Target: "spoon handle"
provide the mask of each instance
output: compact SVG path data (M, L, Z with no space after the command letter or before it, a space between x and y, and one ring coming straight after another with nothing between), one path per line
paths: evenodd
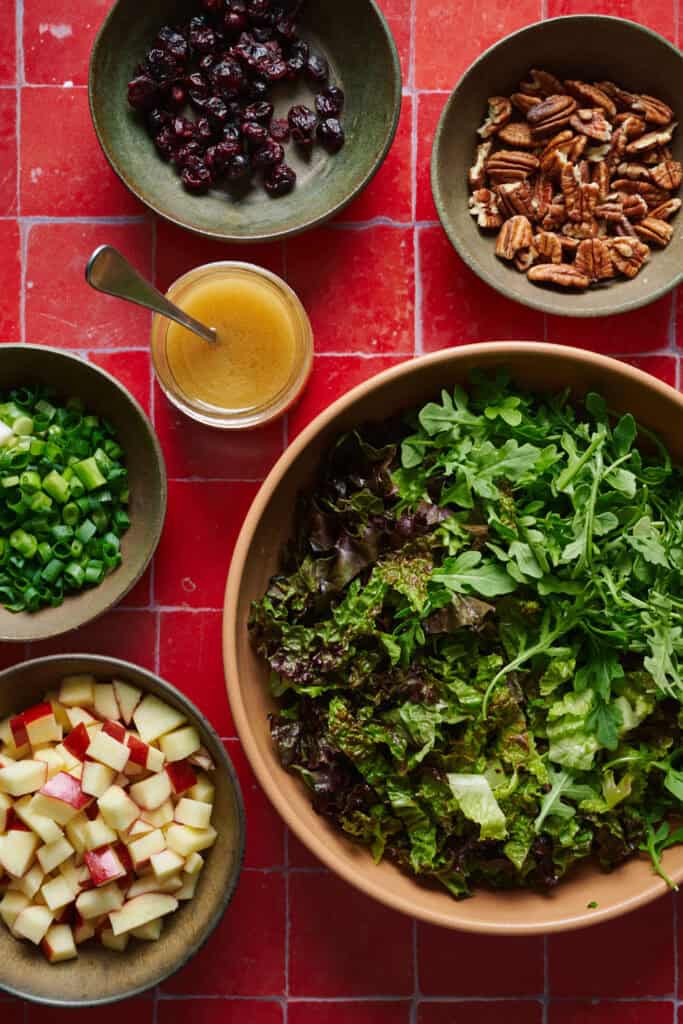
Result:
M214 329L206 326L185 313L170 301L139 274L135 268L111 245L102 245L94 251L87 264L85 274L87 282L94 288L109 295L123 299L147 308L177 322L210 343L215 344L218 338Z

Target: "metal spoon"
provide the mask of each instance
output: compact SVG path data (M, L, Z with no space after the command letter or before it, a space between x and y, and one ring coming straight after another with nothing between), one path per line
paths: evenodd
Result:
M93 288L106 294L126 300L144 307L175 321L211 344L217 344L217 334L214 328L208 327L187 314L171 302L141 275L123 256L120 252L110 245L102 245L95 250L87 263L85 273L86 280Z

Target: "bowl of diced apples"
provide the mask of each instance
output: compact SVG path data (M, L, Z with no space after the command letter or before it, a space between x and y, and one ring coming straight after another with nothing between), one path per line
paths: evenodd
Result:
M235 773L221 741L201 713L177 690L150 672L114 658L76 655L47 657L23 663L0 673L0 988L25 999L57 1006L90 1006L131 997L166 979L200 949L220 920L236 886L242 862L245 830L243 802Z

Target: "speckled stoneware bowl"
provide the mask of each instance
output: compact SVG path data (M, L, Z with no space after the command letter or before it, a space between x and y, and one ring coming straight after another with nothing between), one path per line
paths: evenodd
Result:
M559 18L534 24L507 37L486 51L467 71L446 103L436 134L432 155L432 187L439 217L456 251L475 273L504 295L543 312L576 317L593 317L626 312L656 300L683 280L683 213L673 220L674 235L667 249L653 251L650 261L634 280L621 278L606 286L594 287L582 293L537 286L528 281L526 276L494 255L496 232L481 232L468 209L467 173L473 161L477 140L476 131L485 116L488 96L513 94L530 67L543 68L561 77L587 80L613 80L630 91L649 93L670 104L680 119L683 114L683 55L660 35L630 21L610 17L585 15ZM683 129L678 128L672 145L675 160L683 159Z
M182 23L202 10L198 0L118 0L102 25L92 53L89 82L90 104L94 127L108 161L124 183L143 203L165 218L194 232L224 241L243 242L270 240L294 234L327 220L349 203L369 182L382 163L395 134L401 105L401 73L395 44L386 22L374 0L321 0L306 4L301 23L301 35L329 60L332 81L343 88L347 97L343 119L347 139L345 147L334 157L317 145L310 160L300 157L294 145L288 145L286 158L298 174L297 188L287 196L273 200L257 185L241 198L230 198L224 190L215 189L205 196L193 196L184 190L174 169L160 158L140 119L127 103L127 83L162 25ZM297 103L312 105L313 94L304 83L279 86L273 94L277 116L285 115L290 106Z
M130 506L131 526L121 540L122 564L98 586L68 597L58 608L46 608L36 612L11 613L0 606L0 641L26 641L46 639L75 629L97 617L119 602L141 577L150 562L160 538L166 512L167 490L166 470L160 446L152 425L136 400L117 380L93 364L66 352L41 346L0 344L0 392L12 387L37 382L50 385L61 398L81 397L90 411L109 420L114 426L126 456L131 495Z
M227 586L223 632L226 681L233 715L245 752L262 787L289 827L316 857L345 880L390 907L433 924L466 931L507 935L540 934L574 929L613 918L667 893L667 885L653 873L648 856L636 857L607 875L590 862L574 871L546 896L527 891L477 891L473 898L458 903L445 890L423 887L388 861L376 866L369 851L358 846L314 811L305 785L281 767L271 739L267 714L276 708L269 694L269 668L251 646L247 625L251 601L261 598L272 575L279 571L281 552L294 533L298 494L313 486L323 455L340 435L366 422L383 421L438 396L442 389L465 383L474 368L491 372L500 367L508 368L515 382L528 389L555 392L569 386L578 396L594 390L604 395L611 409L632 412L640 422L657 431L679 461L683 461L683 395L647 374L608 357L568 347L540 343L502 342L464 346L409 362L379 374L355 388L324 411L295 439L268 476L252 505L236 545ZM683 881L683 845L664 853L664 868L675 881Z
M183 694L154 674L129 663L115 659L86 655L63 655L29 661L0 673L0 719L35 703L66 674L91 673L104 682L116 677L156 696L183 713L197 729L216 766L212 779L216 792L212 822L219 835L214 847L208 852L194 900L182 903L178 911L166 918L159 942L132 942L123 954L89 942L79 947L79 959L50 966L36 946L15 940L0 922L0 988L30 1001L61 1007L93 1006L133 997L168 978L198 952L218 924L233 895L241 868L245 838L245 818L241 792L235 771L219 737L202 714Z

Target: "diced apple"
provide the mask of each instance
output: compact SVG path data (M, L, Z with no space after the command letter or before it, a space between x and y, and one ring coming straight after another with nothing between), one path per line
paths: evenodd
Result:
M194 785L188 790L186 795L191 799L207 803L213 804L215 799L215 788L206 774L200 773Z
M79 874L74 864L73 857L63 862L59 867L59 872L65 879L75 895L80 888ZM184 868L187 873L187 861Z
M160 881L164 881L173 875L179 873L184 867L185 862L183 857L171 850L165 849L159 853L153 854L150 859L152 869L156 878Z
M15 759L9 756L5 750L0 751L0 768L4 768L11 764L15 763Z
M13 745L13 741L11 725L11 716L4 719L0 720L0 743L7 745Z
M64 731L71 728L70 722L66 712L66 708L58 701L58 695L47 694L46 699L51 705L53 712L58 723Z
M72 755L62 743L54 748L56 753L61 759L63 763L63 770L67 771L79 764L79 760Z
M27 907L19 913L14 923L14 933L26 939L39 946L53 921L53 913L45 906L32 905Z
M61 682L59 693L59 702L67 707L92 707L94 703L94 689L96 682L94 675L84 674L65 677Z
M53 924L48 930L41 943L41 948L47 960L53 964L62 962L79 957L77 951L72 930L68 924Z
M80 893L76 900L76 909L83 919L90 920L117 909L123 905L124 897L118 885L113 882L100 888L96 888Z
M193 768L187 761L179 761L166 765L165 771L171 782L173 791L178 797L196 785L197 778Z
M102 731L116 740L121 743L126 743L127 735L126 728L118 721L108 720L102 723Z
M115 830L109 827L102 817L98 816L84 826L83 833L85 844L85 851L90 851L116 842L118 837Z
M96 762L85 762L83 766L83 772L81 780L81 785L84 793L94 797L102 797L113 783L115 776L114 770L107 766Z
M161 935L163 924L163 918L160 917L148 923L132 930L129 934L136 939L146 941L158 941Z
M137 730L142 740L148 744L153 742L165 734L172 731L185 723L186 719L181 713L152 694L147 694L135 710L133 717Z
M72 775L76 779L80 782L82 781L83 768L83 764L79 764L68 770L68 774Z
M164 833L160 830L155 830L129 844L128 851L131 858L136 869L149 863L151 856L162 851L166 848L166 841L164 837Z
M130 759L129 760L124 769L123 773L125 780L123 784L125 786L129 785L132 779L138 778L141 776L145 775L146 769L136 764Z
M87 729L84 723L80 722L63 740L63 744L70 754L79 761L84 761L91 740Z
M128 945L130 937L129 933L125 933L117 936L116 937L110 927L105 927L99 933L99 939L102 945L107 948L119 952L124 952Z
M211 847L217 838L217 834L214 828L210 826L205 829L194 829L185 825L173 824L166 829L166 840L168 847L178 853L185 858L194 852L200 852Z
M130 795L133 801L145 810L154 810L160 807L170 798L172 790L170 778L166 772L161 772L131 786Z
M12 831L0 837L0 863L8 874L16 878L23 877L29 869L34 859L39 843L38 837L32 831Z
M103 720L118 720L120 716L120 712L114 689L113 684L109 683L99 684L94 685L94 711L97 716Z
M11 882L9 888L22 892L30 901L33 900L36 894L40 889L44 879L44 872L39 864L34 864L23 877L14 879Z
M153 811L146 810L143 817L155 828L162 828L173 821L174 817L174 810L172 801L168 800L160 807Z
M163 753L158 749L147 744L131 733L127 738L127 742L130 752L130 761L135 764L149 771L155 772L159 772L163 767L165 760Z
M100 724L87 710L81 707L67 707L65 710L71 729L74 730L81 724L86 727Z
M0 792L16 797L35 792L41 788L47 780L47 766L43 761L23 760L9 765L4 768L0 769Z
M127 793L120 786L110 786L104 794L99 798L98 805L104 821L113 829L120 832L126 831L139 816L140 809Z
M184 873L188 875L198 874L204 868L204 861L200 854L195 851L186 858L184 865Z
M10 725L12 737L12 741L15 747L19 749L29 744L28 734L22 713L10 718Z
M129 828L126 838L127 841L148 833L154 830L154 826L144 818L137 818Z
M197 886L200 878L199 874L189 875L184 874L182 877L183 884L181 889L176 892L175 897L180 901L193 900Z
M187 726L160 737L159 745L168 762L174 762L189 758L202 747L199 734L193 726Z
M140 690L120 680L114 680L113 685L116 698L119 707L120 715L126 725L130 725L133 719L133 715L143 695Z
M127 872L118 855L110 845L94 850L85 853L85 862L95 887L99 887L124 877Z
M55 821L61 825L65 825L80 811L87 807L92 798L83 792L80 782L67 772L60 772L44 784L32 802L32 810Z
M3 793L0 793L0 834L7 830L7 823L9 816L9 812L13 806L13 802L10 797Z
M204 747L200 747L196 752L191 755L188 759L191 764L207 772L216 770L212 757Z
M129 751L127 746L102 731L93 738L87 752L87 756L119 772L123 770L129 758Z
M109 916L112 929L115 935L131 931L159 918L175 911L178 906L177 900L169 895L157 893L149 893L128 901L120 910L113 911Z
M35 832L44 843L48 844L57 841L63 834L62 830L56 822L35 812L33 805L34 798L27 795L19 800L14 806L14 811L23 823Z
M69 840L78 854L83 854L86 849L86 842L85 829L88 824L88 819L85 813L79 813L73 820L66 825L66 833Z
M73 929L74 940L77 946L82 944L95 936L95 929L90 922L82 919L78 919Z
M22 893L18 891L10 890L5 893L0 904L0 917L8 929L13 930L15 921L20 912L30 905L30 900Z
M63 876L58 876L43 885L41 890L46 904L49 910L55 912L73 901L75 897L75 893L67 881Z
M176 806L174 816L176 822L198 829L205 829L209 827L213 808L211 804L193 800L188 798L182 798Z
M65 836L63 836L52 843L42 846L37 852L37 858L45 874L49 874L74 853L74 848Z
M62 741L62 729L57 722L52 708L49 703L41 703L24 711L21 716L29 742L33 748L49 743Z
M66 767L56 748L52 747L46 747L35 751L33 755L34 760L44 762L47 766L47 780L53 778L57 773Z
M171 895L182 888L183 884L180 874L173 875L162 882L157 879L152 872L148 875L136 879L129 887L126 894L126 898L130 900L144 894L152 892L159 892Z

